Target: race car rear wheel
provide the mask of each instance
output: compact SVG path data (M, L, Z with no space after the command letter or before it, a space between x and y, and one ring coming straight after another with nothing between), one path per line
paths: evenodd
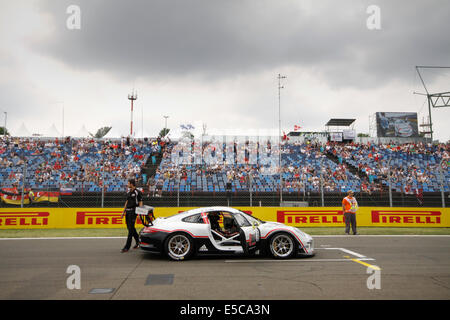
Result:
M289 234L285 233L279 233L271 237L269 241L269 250L273 258L280 259L286 259L294 256L295 252L295 242L293 238Z
M177 233L170 235L167 239L165 243L165 247L167 255L173 260L177 261L186 259L190 257L194 249L194 244L191 238L187 235L183 233Z

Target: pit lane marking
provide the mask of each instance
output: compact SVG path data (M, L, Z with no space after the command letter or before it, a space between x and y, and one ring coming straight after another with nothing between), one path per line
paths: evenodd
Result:
M367 257L363 255L350 250L345 248L333 248L327 247L325 248L315 248L315 250L339 250L345 253L355 256L359 258L365 258Z
M270 260L266 259L260 260L247 260L249 259L241 260L225 260L225 263L238 263L271 262L338 262L353 261L363 263L360 261L375 261L375 259L367 257L363 255L345 248L337 248L326 247L322 248L315 248L315 250L338 250L343 252L354 256L359 259L352 259L348 256L344 256L344 259L340 258L334 259L307 259L303 258L299 259L275 260Z
M353 259L348 256L344 256L344 258L346 258L357 263L361 264L365 266L374 269L372 270L376 270L380 271L381 269L380 267L366 263L360 260L364 260L362 259Z
M317 249L330 250L339 250L343 252L354 256L358 258L352 258L347 255L343 257L351 261L364 265L364 266L372 268L373 270L377 270L379 271L382 269L379 267L362 261L373 261L376 259L368 258L363 255L345 248L334 248L327 247L323 248L316 248L317 251Z

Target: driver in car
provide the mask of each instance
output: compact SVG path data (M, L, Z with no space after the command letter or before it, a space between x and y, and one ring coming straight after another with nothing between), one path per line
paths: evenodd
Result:
M208 217L211 225L211 229L219 232L222 233L222 230L219 224L220 216L219 216L218 212L213 212L209 213Z
M239 230L234 219L229 217L224 217L224 222L225 232L227 236L230 236L234 234L239 232Z

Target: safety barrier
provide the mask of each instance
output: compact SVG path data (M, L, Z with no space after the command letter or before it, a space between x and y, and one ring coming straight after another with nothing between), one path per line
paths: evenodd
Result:
M0 212L0 229L43 229L66 228L125 228L125 218L121 219L122 208L28 208L24 209L14 208L2 208ZM388 227L450 227L450 208L400 208L378 207L359 207L357 214L357 226ZM299 208L295 207L238 207L236 208L265 221L274 221L297 227L335 227L344 226L342 208L336 207ZM188 210L193 207L157 207L154 212L156 217L164 217ZM141 226L141 222L137 219L136 225Z

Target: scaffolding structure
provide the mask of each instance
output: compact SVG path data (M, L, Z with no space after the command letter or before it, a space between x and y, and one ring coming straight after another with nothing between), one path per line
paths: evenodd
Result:
M423 95L427 97L429 115L428 118L428 123L424 123L423 127L425 128L423 132L430 140L432 143L433 139L433 127L431 113L431 107L435 108L450 107L450 91L444 92L434 93L430 93L427 88L424 80L421 74L419 69L450 69L450 67L436 66L416 66L416 70L420 78L422 84L427 94L414 92L416 94Z

